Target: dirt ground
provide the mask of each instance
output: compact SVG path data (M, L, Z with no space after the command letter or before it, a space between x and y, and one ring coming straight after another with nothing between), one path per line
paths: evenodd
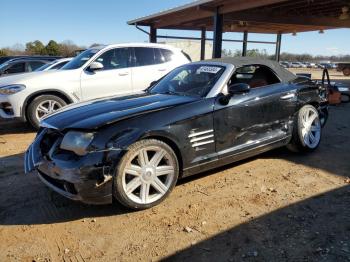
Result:
M295 154L281 148L250 159L183 180L177 186L167 200L155 208L138 212L131 212L119 206L89 206L67 200L46 188L35 175L23 175L23 153L34 137L33 131L21 123L0 122L0 261L156 261L160 260L179 261L350 261L350 144L350 103L330 108L329 122L323 131L322 142L317 151L311 154Z

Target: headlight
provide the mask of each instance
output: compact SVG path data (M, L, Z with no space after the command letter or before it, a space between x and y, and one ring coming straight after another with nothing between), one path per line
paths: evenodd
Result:
M73 131L69 131L64 137L61 143L60 148L66 150L71 151L80 156L86 155L88 147L92 141L94 137L94 133L86 133Z
M26 88L25 85L21 85L19 84L17 85L11 85L0 87L0 94L5 95L9 95L17 93L25 89Z

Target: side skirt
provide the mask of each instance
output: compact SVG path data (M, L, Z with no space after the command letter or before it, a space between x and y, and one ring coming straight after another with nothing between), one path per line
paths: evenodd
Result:
M255 156L273 149L285 146L290 142L291 136L290 136L265 144L261 145L257 147L246 150L242 152L237 153L233 153L232 155L222 157L218 159L214 160L191 167L184 169L182 177L186 177L192 175L204 172L213 169L229 164L235 162L251 157Z

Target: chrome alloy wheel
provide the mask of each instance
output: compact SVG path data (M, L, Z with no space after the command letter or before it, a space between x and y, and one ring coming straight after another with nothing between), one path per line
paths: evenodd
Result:
M315 109L311 108L305 108L303 112L302 113L302 124L301 133L303 141L305 145L312 149L317 147L320 141L321 135L321 125L318 112Z
M176 178L175 173L175 164L167 151L157 146L148 146L150 147L143 148L138 151L130 158L131 160L125 166L122 176L122 187L127 197L132 201L139 204L150 204L160 199L168 192L171 187L172 183Z
M38 105L36 109L36 117L39 121L40 120L45 116L56 111L61 108L62 108L62 105L58 102L54 100L45 100Z

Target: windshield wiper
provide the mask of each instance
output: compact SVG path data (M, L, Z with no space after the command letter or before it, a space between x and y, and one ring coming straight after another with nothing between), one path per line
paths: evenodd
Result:
M174 95L178 95L180 94L173 91L167 90L169 91L163 92L160 94Z

